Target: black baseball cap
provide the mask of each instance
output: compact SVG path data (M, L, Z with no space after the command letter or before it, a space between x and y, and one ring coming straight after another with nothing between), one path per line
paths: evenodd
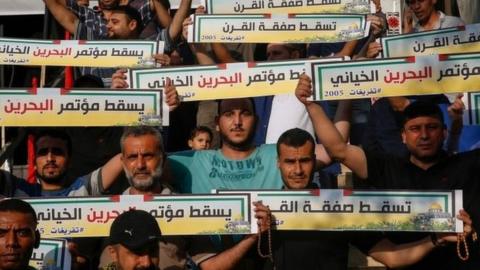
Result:
M132 209L119 215L113 222L110 229L109 242L111 244L120 244L132 251L142 250L144 248L149 244L158 241L161 236L161 232L158 223L152 215L145 211Z

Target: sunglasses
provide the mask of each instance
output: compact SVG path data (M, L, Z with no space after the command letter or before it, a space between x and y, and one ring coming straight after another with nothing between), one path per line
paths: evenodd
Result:
M39 156L45 156L49 154L47 153L51 153L52 155L59 156L65 156L65 152L62 148L56 147L52 147L48 148L41 148L37 150L36 154L37 158Z

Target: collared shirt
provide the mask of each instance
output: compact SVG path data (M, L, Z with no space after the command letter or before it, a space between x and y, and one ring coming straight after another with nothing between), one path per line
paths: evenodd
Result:
M67 0L67 7L77 16L79 20L93 30L99 38L97 39L103 39L107 38L107 20L103 16L103 12L100 10L77 5L77 0ZM150 7L149 0L139 0L143 2L138 9L142 20L143 28L147 25L153 17ZM134 1L135 0L130 0L129 4Z
M439 14L439 20L438 20L433 28L433 30L459 26L466 24L459 17L449 16L445 15L442 11L437 11ZM420 25L418 21L414 23L413 31L416 32L421 32L426 30Z
M477 171L480 167L480 149L449 156L443 151L436 164L425 170L417 166L410 161L408 156L402 158L382 153L366 151L368 174L367 183L373 187L380 189L403 190L413 189L420 190L450 190L461 189L463 193L463 207L471 216L475 228L480 224L480 215L478 210L480 206L480 175ZM468 243L470 250L470 259L464 262L458 258L456 251L456 245L448 245L442 248L434 250L415 264L404 268L407 269L480 269L480 248L479 244ZM405 232L388 233L388 238L394 243L399 244L417 241L427 236L429 234Z

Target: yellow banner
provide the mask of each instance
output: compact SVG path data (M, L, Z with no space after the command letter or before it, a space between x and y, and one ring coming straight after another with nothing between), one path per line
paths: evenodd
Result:
M98 67L153 67L155 63L151 55L163 52L164 44L162 41L152 41L138 40L124 41L116 40L94 41L72 40L41 40L0 38L0 64L7 65L31 65L54 66L75 66Z
M129 75L130 87L134 88L149 89L163 89L168 77L176 88L183 101L191 101L260 96L273 95L287 93L293 93L298 81L299 75L305 72L305 63L314 60L299 60L297 61L278 61L262 62L236 63L221 65L214 65L170 68L130 70ZM343 61L343 58L326 58L314 61L330 62L339 61Z
M253 15L192 15L194 24L190 25L188 31L188 42L205 43L219 42L226 43L322 43L348 41L360 39L368 36L369 30L369 24L366 20L366 15L362 15L344 14L340 15L328 14L283 14L261 15L251 14Z
M68 90L57 88L41 88L37 89L0 89L0 126L118 126L141 125L162 125L167 126L169 118L168 107L164 102L161 90L137 90L133 91L104 89L81 90L77 89Z
M163 235L227 234L234 234L255 232L256 228L250 228L250 197L248 193L239 195L197 195L157 196L125 195L110 197L97 197L37 198L27 199L37 213L39 228L42 237L58 238L67 237L101 237L108 236L110 227L113 221L119 214L132 208L145 210L151 214L157 219Z
M323 13L366 14L370 12L370 0L365 0L361 1L355 0L296 0L292 1L278 0L236 0L234 4L232 2L223 0L206 0L206 8L208 14L264 14L313 13Z
M463 232L462 222L454 217L462 207L462 191L429 192L423 191L358 191L335 189L322 190L280 191L251 191L253 200L260 200L264 205L268 205L272 212L278 230L348 230L405 231ZM244 192L250 191L217 191L221 194Z
M399 96L467 92L477 92L480 84L480 54L476 54L440 55L429 55L401 58L385 59L339 63L309 63L307 69L311 72L314 90L313 100L333 100L366 98L392 96Z
M449 28L431 31L422 32L382 38L381 42L383 50L382 54L384 58L402 57L418 55L439 54L452 54L459 53L480 52L480 24L471 24L471 25Z

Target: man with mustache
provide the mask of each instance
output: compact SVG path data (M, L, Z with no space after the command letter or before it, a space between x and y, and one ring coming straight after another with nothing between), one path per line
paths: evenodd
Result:
M21 200L15 199L6 199L4 200L0 200L0 270L34 270L34 268L28 266L28 264L34 248L38 248L40 243L40 234L37 228L37 218L34 209L27 203Z
M128 189L123 192L124 195L165 195L172 194L172 188L162 180L165 165L165 155L162 136L159 131L152 127L148 126L127 127L120 140L121 146L121 162L130 185ZM213 248L207 236L197 236L189 238L177 237L162 237L159 242L159 268L172 270L179 269L185 269L187 255L186 257L187 243L189 248L189 253L194 261L208 261L212 265L213 269L217 269L222 263L215 260L209 260L213 256L209 254ZM101 256L100 267L107 267L105 269L115 264L115 258L110 256L105 249ZM258 218L262 219L266 217L265 207L259 206L257 213ZM227 255L223 255L216 258L225 259ZM236 127L237 132L242 128Z
M171 189L160 181L163 173L165 157L163 142L160 132L153 127L143 126L137 127L127 128L122 135L120 142L121 146L121 159L124 170L130 186L128 189L123 192L124 195L145 194L151 195L154 194L171 194Z
M175 185L181 193L210 193L212 189L279 189L282 185L280 174L276 166L276 152L274 144L255 147L253 143L257 120L253 100L246 98L240 99L229 99L219 101L218 114L216 118L217 130L220 134L222 144L220 149L216 150L190 151L180 152L169 156L169 160L175 181Z
M312 94L312 81L308 75L302 74L296 88L297 98L302 102L312 118L316 132L332 159L339 161L348 166L357 177L373 188L399 190L413 189L420 190L448 190L461 189L463 193L463 207L471 216L474 226L478 226L480 218L478 210L480 203L478 195L479 189L478 169L480 165L480 151L470 151L452 155L448 155L442 148L447 132L442 113L440 109L436 104L426 101L416 101L407 106L403 113L401 137L408 150L408 155L401 157L379 151L369 151L356 146L347 144L328 118L322 108L307 100ZM459 251L455 245L448 245L441 249L437 249L421 260L407 269L479 269L480 264L478 240L473 236L467 239L467 244L470 249L468 258L464 261L456 256ZM388 234L391 241L398 244L415 241L424 237L422 233L409 234L405 233ZM459 100L452 105L455 109L463 107L463 103Z
M114 0L98 0L98 6L91 8L87 6L80 5L76 0L61 0L59 3L71 10L78 19L83 22L94 30L100 38L104 39L108 37L107 26L108 20L111 15L111 10L121 6L133 4L135 1L135 6L138 10L141 16L141 22L142 28L145 28L150 21L155 17L157 18L157 22L165 29L170 24L171 18L163 1L155 0L132 0L128 1Z
M329 231L273 231L272 236L272 243L273 261L265 260L264 270L271 269L283 270L296 269L347 269L349 244L355 246L376 260L391 268L398 268L416 263L432 251L457 239L455 233L429 235L417 241L397 245L392 242L381 232L351 232ZM296 128L285 131L277 141L278 167L281 172L284 185L283 189L292 191L319 188L312 182L315 169L315 140L306 130ZM464 230L467 234L471 233L472 227L471 220L466 212L462 210L457 217L464 222Z
M35 141L34 145L35 151L35 172L38 183L32 185L21 179L17 179L17 188L25 192L30 196L54 197L63 196L78 196L99 195L113 183L120 169L118 163L119 155L114 157L102 167L85 176L76 179L72 182L65 176L69 165L72 146L70 138L63 130L55 129L43 129L35 137Z
M154 217L147 212L142 210L136 210L132 209L119 215L114 221L110 229L109 244L108 250L114 261L108 269L115 270L158 270L159 256L157 243L161 237L161 232L158 224Z
M258 147L254 146L253 139L255 132L257 120L253 98L221 99L218 104L217 129L220 133L222 144L220 149L214 150L190 151L181 152L169 155L168 160L176 188L183 193L210 193L212 189L226 189L230 190L241 189L280 189L283 183L277 164L276 144L265 144ZM189 250L195 263L203 270L216 269L253 269L259 265L258 258L251 253L258 239L258 235L247 235L238 237L224 237L218 239L214 237L196 250ZM265 222L268 210L259 203L255 203L256 215L262 231L266 230ZM330 161L324 149L318 146L317 156L317 161L323 165L328 164Z
M61 26L66 30L74 34L74 38L80 40L111 40L115 39L124 40L130 40L139 39L139 36L143 29L141 10L139 11L133 7L128 5L116 5L108 10L108 16L105 20L101 36L97 28L86 21L78 18L74 13L63 5L60 0L44 0L46 6ZM191 4L191 0L182 0L180 6L172 20L172 22L168 28L162 30L158 34L146 40L155 40L164 42L164 49L165 53L170 53L175 47L182 29L182 22L187 15ZM111 83L111 78L116 69L110 68L86 67L82 67L78 70L81 75L92 74L101 78L106 87L110 87ZM166 56L162 54L153 54L151 59L161 63ZM122 60L118 60L120 65Z

